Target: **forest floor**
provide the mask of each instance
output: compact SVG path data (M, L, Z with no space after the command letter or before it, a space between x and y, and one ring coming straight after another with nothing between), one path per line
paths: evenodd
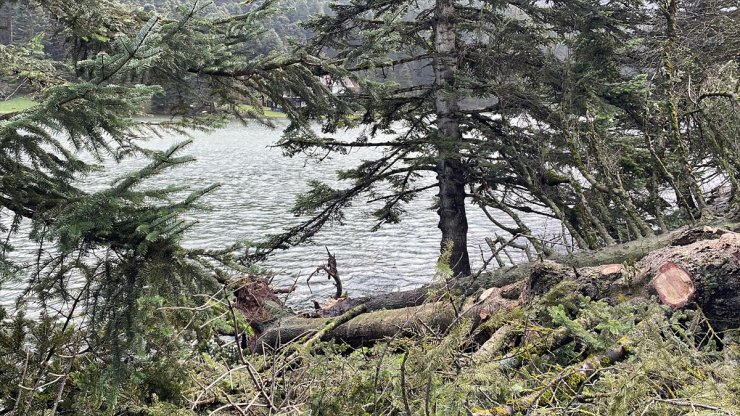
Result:
M148 414L234 414L385 415L450 415L483 416L510 415L740 415L740 331L738 324L740 269L740 223L688 228L599 251L524 264L460 282L440 281L403 296L393 294L361 300L340 316L308 317L280 314L276 321L267 316L279 309L268 286L250 278L235 283L236 304L221 305L217 319L227 337L186 363L194 382L171 396L185 399L185 404L159 402L145 407ZM413 306L397 307L415 295L424 301Z

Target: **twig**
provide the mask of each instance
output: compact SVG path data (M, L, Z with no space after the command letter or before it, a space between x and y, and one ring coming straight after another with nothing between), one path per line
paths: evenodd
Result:
M260 394L265 400L268 404L271 409L276 412L279 412L273 401L269 395L266 391L263 384L259 380L257 377L256 371L247 360L246 365L247 371L255 386L258 390Z
M208 414L208 416L212 416L224 409L231 407L235 407L242 415L247 415L237 406L246 405L248 410L259 397L259 394L256 394L254 398L248 403L234 403L227 397L227 399L230 403L217 408Z
M735 416L735 413L724 409L720 407L699 403L696 403L690 400L668 399L653 398L652 401L657 402L669 404L674 406L685 407L698 408L720 412L726 415L731 416Z
M333 279L335 283L336 289L335 299L339 299L343 295L343 290L341 280L338 273L337 266L336 257L329 252L328 247L325 246L328 256L327 264L320 266L309 276L307 280L307 284L309 283L312 277L322 271L326 273L329 279ZM310 284L309 289L310 291Z
M391 344L399 335L402 331L397 331L388 341L385 345L378 359L378 363L376 366L373 384L373 409L377 409L378 405L378 398L377 391L379 376L383 361L386 355Z
M235 341L241 362L246 368L255 386L273 411L277 412L280 410L275 406L271 397L265 389L263 383L261 383L257 376L256 371L252 366L250 362L245 359L243 353L239 338L239 332L238 323L232 304L229 299L227 294L226 298L233 320Z
M400 376L401 390L404 407L407 416L412 416L412 414L408 400L408 397L406 389L406 380L405 376L406 372L406 364L409 354L408 349L404 354L401 365L400 370Z
M431 394L432 374L430 373L428 377L427 383L425 391L425 406L424 408L425 412L425 416L430 416L431 414L430 410Z
M239 405L234 403L231 399L228 394L225 394L225 396L230 405L241 415L243 416L247 416L245 412L239 407Z
M351 309L340 316L330 321L320 330L303 342L303 348L306 349L310 348L314 343L318 341L331 331L344 323L365 312L367 309L365 305L361 305Z
M204 404L208 404L208 400L201 400L202 395L212 388L219 382L228 376L233 372L247 368L247 365L241 365L230 369L226 372L222 374L218 377L214 381L204 388L201 392L196 398L191 406L191 410L195 410L195 408Z

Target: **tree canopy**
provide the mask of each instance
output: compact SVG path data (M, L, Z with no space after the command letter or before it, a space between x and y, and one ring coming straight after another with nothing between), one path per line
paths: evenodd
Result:
M192 307L196 300L186 294L215 292L231 274L250 270L241 243L215 251L184 249L181 244L182 235L193 223L180 217L187 210L202 209L198 199L219 185L214 184L199 188L178 185L159 190L146 186L148 178L191 162L192 158L182 155L187 140L165 151L150 151L143 144L144 137L168 131L187 133L188 129L213 129L234 117L270 123L262 114L263 97L282 103L291 117L298 114L286 97L295 97L329 106L334 99L312 73L313 58L277 50L265 55L251 50L252 43L265 33L258 21L272 13L270 1L239 15L224 15L207 2L184 3L167 16L143 8L132 10L125 4L113 1L61 1L23 2L50 32L24 41L0 46L0 77L11 85L25 88L39 104L30 108L0 115L0 213L6 238L0 256L3 280L28 278L11 323L2 312L1 412L32 413L52 403L56 409L60 399L41 388L51 370L68 374L81 353L91 357L89 379L78 383L98 383L99 405L112 406L121 391L119 385L149 363L176 363L177 357L164 345L167 320L185 319L178 313L150 329L152 308L165 302L172 307ZM143 155L152 160L144 169L132 171L102 191L87 192L79 181L110 158L123 163L132 155ZM135 117L147 111L154 96L167 92L178 97L171 110L181 118L170 121L144 121ZM26 230L20 223L32 226L28 237L37 244L36 260L32 265L15 264L10 237ZM66 45L62 57L49 56L45 45ZM177 343L205 341L191 331ZM202 114L191 110L209 102L213 111ZM94 409L76 409L80 413L98 412ZM19 372L25 356L26 369ZM39 318L24 318L26 312Z
M532 232L519 214L533 213L559 220L576 248L589 249L645 237L711 213L706 201L706 188L715 188L719 177L735 188L733 155L737 153L737 117L732 108L738 88L733 48L738 34L726 24L737 17L737 10L728 3L628 2L442 2L407 2L357 1L332 4L333 13L315 18L309 26L317 34L307 50L325 54L342 63L362 84L361 92L345 94L363 114L354 121L365 131L351 142L340 142L323 136L343 127L330 119L320 132L295 129L281 143L289 154L319 148L330 152L368 146L384 149L383 155L339 176L354 183L341 190L316 183L312 195L300 200L299 212L318 212L306 230L313 233L313 225L335 216L350 201L363 194L386 202L376 213L379 225L400 221L404 203L421 192L436 190L443 251L451 249L452 274L469 274L464 200L482 208L496 226L529 243L542 256L554 248ZM430 68L430 77L410 86L382 79L411 61ZM723 40L709 41L714 47L698 51L693 40L698 30L710 37L721 32ZM373 140L378 132L395 135L394 140ZM436 183L423 182L424 171L436 175ZM509 217L517 226L507 226L501 216Z

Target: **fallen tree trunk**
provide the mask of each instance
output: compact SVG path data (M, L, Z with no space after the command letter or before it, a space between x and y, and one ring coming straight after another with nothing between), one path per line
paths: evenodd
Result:
M333 338L353 346L359 346L370 342L399 334L405 336L409 336L427 329L442 330L454 321L455 315L453 307L448 303L435 302L423 305L390 310L380 310L364 313L334 328L325 334L325 338ZM252 349L259 352L278 347L291 341L321 330L325 327L331 326L333 321L341 317L310 318L295 316L279 320L267 328L265 332L253 340Z
M386 309L395 309L421 305L430 301L437 301L435 294L451 292L464 296L471 296L487 288L504 286L528 278L537 262L529 262L473 277L456 278L448 281L429 284L411 290L387 293L379 296L371 296L345 300L325 309L318 311L316 316L337 316L361 304L365 305L367 311ZM637 262L651 252L667 246L684 246L702 240L716 238L727 232L740 231L740 223L733 222L711 227L707 226L683 227L671 232L622 244L610 246L594 251L579 252L567 255L556 255L545 259L568 267L577 268L618 264L629 264Z
M477 324L499 311L528 304L562 281L572 281L578 291L595 299L608 299L612 302L638 297L657 295L661 302L673 308L696 304L701 308L716 330L740 327L740 235L727 229L703 227L686 229L660 236L610 248L597 253L586 253L527 264L499 271L478 279L466 278L444 284L430 285L415 290L375 297L345 300L323 311L318 315L337 315L362 305L364 313L323 333L324 339L333 338L352 345L360 345L395 335L410 335L428 330L443 331L465 317ZM265 347L274 348L303 336L316 333L332 323L333 318L325 316L313 317L285 316L265 322L259 322L264 330L250 341L253 350L262 351ZM454 299L466 299L462 304L455 304Z

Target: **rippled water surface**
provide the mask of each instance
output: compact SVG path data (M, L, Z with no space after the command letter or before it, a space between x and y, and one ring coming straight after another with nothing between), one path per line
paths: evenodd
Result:
M191 215L200 222L186 234L186 246L218 248L240 239L259 240L266 234L277 233L301 221L289 212L297 195L307 189L306 182L312 178L336 184L335 173L337 169L349 168L378 154L375 150L364 149L316 163L303 157L285 158L280 149L270 148L279 138L282 131L261 126L235 124L215 132L194 134L194 142L184 152L197 157L195 162L168 172L149 182L151 186L176 185L202 187L219 182L223 186L202 200L213 209L209 212L197 212ZM312 271L326 261L325 245L335 254L345 290L352 296L401 290L427 283L433 276L441 234L437 227L437 214L430 209L434 191L429 191L407 205L408 213L400 224L387 226L371 233L373 207L359 201L348 210L346 225L330 225L316 237L313 244L294 248L276 253L266 264L278 272L276 279L278 285L289 285L298 278L298 288L292 296L292 304L308 307L310 297L321 301L333 294L333 285L323 276L312 277L310 291L305 281ZM468 206L470 255L476 268L482 264L479 247L485 247L485 237L491 237L498 231L475 206ZM86 179L89 190L101 188L123 173L146 164L148 160L137 159L110 166L106 172ZM536 233L556 232L559 227L555 222L547 223L540 218L525 218ZM165 149L185 137L170 136L150 140L149 148ZM18 286L3 289L2 304L10 304L18 293ZM28 256L32 247L17 243L17 256ZM349 139L352 132L344 134Z

